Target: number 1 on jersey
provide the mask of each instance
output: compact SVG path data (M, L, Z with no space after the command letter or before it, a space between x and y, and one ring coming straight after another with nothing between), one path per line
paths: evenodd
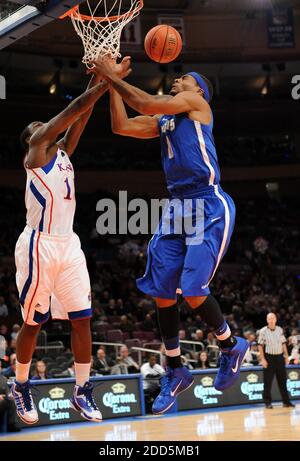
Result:
M67 194L64 198L64 199L69 200L71 200L71 188L69 184L68 178L66 178L64 182L66 183L67 189Z

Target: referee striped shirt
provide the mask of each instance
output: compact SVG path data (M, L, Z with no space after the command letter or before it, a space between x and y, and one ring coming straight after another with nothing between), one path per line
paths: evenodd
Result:
M265 346L265 353L273 355L278 355L283 353L283 348L282 346L286 341L282 328L277 325L273 331L267 325L261 329L259 333L258 344Z

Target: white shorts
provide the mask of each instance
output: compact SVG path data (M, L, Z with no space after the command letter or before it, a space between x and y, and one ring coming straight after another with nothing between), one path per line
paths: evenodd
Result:
M92 313L91 306L91 296L90 281L84 254L81 248L79 237L74 233L63 236L55 236L36 231L26 226L16 244L15 253L16 269L16 279L23 319L26 324L35 325L46 322L51 314L53 319L65 319L74 320L91 317Z

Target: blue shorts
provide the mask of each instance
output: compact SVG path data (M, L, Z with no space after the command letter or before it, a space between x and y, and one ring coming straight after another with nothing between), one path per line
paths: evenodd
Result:
M149 243L146 271L142 278L137 279L137 287L143 292L154 297L169 299L176 299L176 292L179 287L182 291L183 296L207 296L210 292L209 285L216 271L219 264L227 250L234 227L235 217L235 206L231 197L222 190L220 186L208 186L208 188L194 196L176 198L176 206L167 206L157 229ZM180 227L179 222L184 215L185 220L182 233L178 233ZM186 225L186 221L191 222L196 231L192 233L193 228Z

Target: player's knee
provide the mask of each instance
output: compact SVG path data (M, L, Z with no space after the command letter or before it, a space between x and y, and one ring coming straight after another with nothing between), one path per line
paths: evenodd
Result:
M88 319L82 319L72 320L71 322L72 326L72 330L73 329L77 331L80 331L90 329L90 318L86 318Z
M31 325L24 323L22 326L22 331L26 333L28 335L34 336L38 334L40 330L42 325L40 324L35 325Z
M155 298L155 301L158 308L164 308L169 307L177 303L176 299L171 299L159 298Z
M186 301L192 309L194 309L198 307L204 303L207 298L207 296L200 296L192 297L186 296L185 299Z

